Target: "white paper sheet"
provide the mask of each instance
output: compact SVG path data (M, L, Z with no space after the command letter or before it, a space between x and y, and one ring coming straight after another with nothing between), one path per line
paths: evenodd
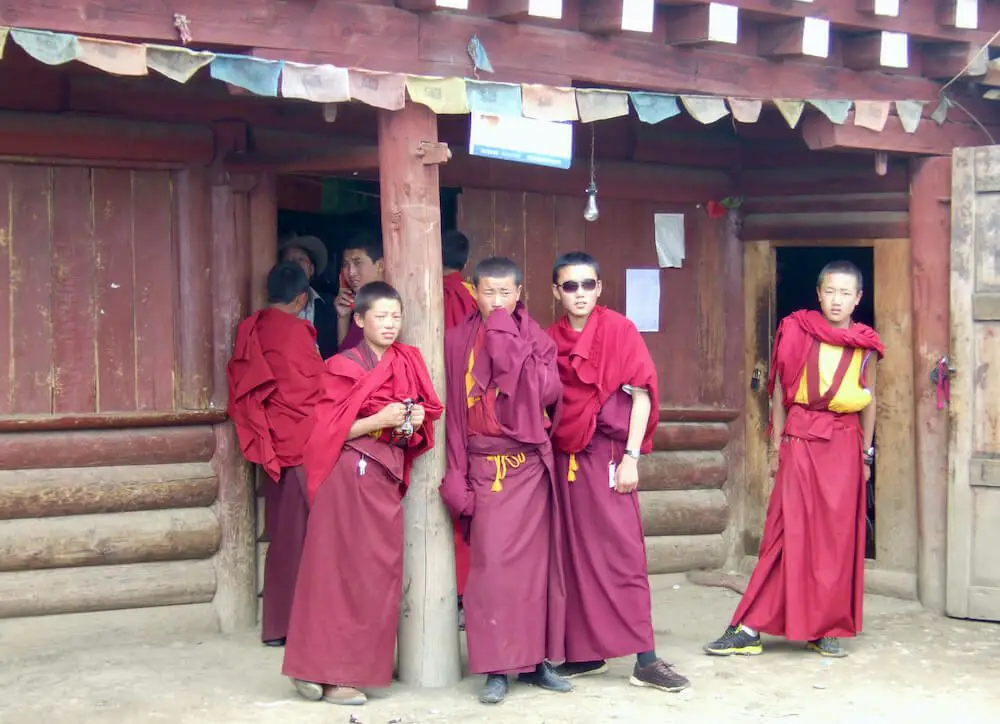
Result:
M654 217L655 245L659 267L664 268L681 268L685 257L685 239L684 214L674 213L656 213Z
M660 288L660 269L626 269L626 315L636 326L639 332L659 332Z

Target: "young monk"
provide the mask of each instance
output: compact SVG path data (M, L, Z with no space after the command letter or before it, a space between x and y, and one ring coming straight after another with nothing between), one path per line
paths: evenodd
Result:
M472 285L463 278L462 273L468 261L470 249L469 241L465 234L456 229L445 233L442 237L442 260L444 275L444 299L445 329L447 330L462 322L478 310ZM455 546L456 572L460 628L464 629L464 612L462 608L462 600L469 572L470 561L468 545L465 541L460 520L455 518Z
M343 352L357 346L363 339L361 327L353 323L354 317L355 297L361 287L369 283L382 280L384 276L384 267L382 243L377 233L367 231L361 232L350 239L342 255L341 276L341 287L334 301L337 317L339 351Z
M283 670L304 698L354 706L366 702L365 688L388 687L392 677L395 641L402 588L403 516L401 503L413 460L434 446L432 423L444 410L433 389L422 357L418 349L397 342L403 311L399 293L384 281L361 286L355 299L354 321L363 332L363 343L328 360L323 395L316 408L316 423L305 453L310 515L290 623Z
M464 601L470 672L487 676L479 701L490 704L502 702L508 693L508 672L518 673L518 680L558 692L571 691L571 684L557 675L546 659L563 660L566 594L562 576L562 540L557 502L553 489L552 456L546 409L558 403L561 392L553 345L520 303L522 273L510 259L492 257L477 264L473 277L479 312L445 333L446 378L451 405L447 419L447 472L441 487L441 496L452 515L461 518L465 530L470 531L471 566Z
M819 275L817 293L822 312L798 311L781 321L775 339L768 386L772 401L772 450L776 464L776 476L765 522L758 565L723 637L703 647L709 655L761 654L760 632L808 643L806 647L824 656L845 656L838 637L853 637L861 630L866 526L866 485L874 459L876 363L885 350L874 329L852 321L851 316L862 297L862 274L854 264L841 261L826 265Z
M245 459L261 466L269 479L264 485L266 531L270 542L266 553L263 598L262 639L266 645L282 646L285 642L308 513L305 496L305 476L302 466L303 449L312 430L314 407L320 396L320 385L325 369L316 347L316 333L312 325L298 316L310 298L310 279L298 263L285 261L274 267L267 276L268 307L248 317L239 327L233 355L227 366L229 393L228 414L234 423Z
M557 345L559 371L564 390L560 417L552 435L568 545L566 576L567 588L566 663L557 670L567 678L607 672L609 658L638 655L629 683L671 692L687 688L689 681L656 655L651 613L651 600L638 496L638 458L652 450L652 439L658 420L658 388L656 368L636 325L620 314L597 304L602 291L599 265L593 257L581 252L570 252L556 260L553 270L553 295L567 313L547 331Z

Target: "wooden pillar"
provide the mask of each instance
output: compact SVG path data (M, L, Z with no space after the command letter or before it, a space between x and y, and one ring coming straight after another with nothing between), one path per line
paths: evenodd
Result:
M929 376L939 357L949 353L950 229L951 157L932 157L913 160L911 171L910 210L912 285L912 313L914 380L916 471L918 502L918 589L921 603L939 613L944 612L946 575L946 528L947 520L949 412L938 409L936 390Z
M249 194L250 245L251 249L250 266L250 311L254 312L264 308L267 304L266 276L277 260L277 186L275 173L263 173L258 175L256 183Z
M421 348L435 388L444 397L443 333L444 329L439 186L439 170L419 153L422 142L437 143L437 118L426 106L411 104L401 111L380 111L378 124L381 202L384 248L388 281L400 291L404 305L403 341ZM417 461L412 470L409 492L404 500L405 529L404 580L398 642L399 680L412 685L435 687L452 685L461 678L452 525L437 492L445 469L444 420L435 425L436 447Z
M214 559L217 581L214 602L223 632L243 631L254 627L257 619L254 507L255 499L249 465L243 459L232 422L216 426L216 450L212 463L219 480L219 495L214 508L219 519L221 534L220 548ZM216 409L225 409L227 403L226 366L231 355L237 326L247 314L250 294L250 249L248 186L236 184L226 175L211 188L212 235L211 244L214 373L214 386L211 403Z

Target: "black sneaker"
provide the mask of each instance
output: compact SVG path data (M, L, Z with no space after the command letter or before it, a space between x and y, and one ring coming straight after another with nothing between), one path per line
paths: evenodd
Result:
M508 679L506 675L502 674L489 674L479 697L480 702L486 704L499 704L503 702L508 692Z
M811 641L807 643L806 648L816 652L825 657L836 658L843 658L848 655L841 647L839 639L835 637L824 637Z
M573 688L570 682L558 675L553 667L547 662L543 662L538 664L535 671L530 673L523 673L518 675L518 681L522 683L527 683L551 691L562 693L570 692Z
M674 670L672 666L660 658L648 665L641 668L637 661L629 681L633 686L654 688L665 692L677 692L689 687L689 680Z
M578 662L567 662L555 668L555 672L562 678L569 679L585 676L598 675L606 673L609 669L607 661L601 660L600 661Z
M750 635L742 626L734 627L730 626L721 638L704 646L703 649L707 654L717 656L746 655L758 655L762 653L762 647L759 634Z

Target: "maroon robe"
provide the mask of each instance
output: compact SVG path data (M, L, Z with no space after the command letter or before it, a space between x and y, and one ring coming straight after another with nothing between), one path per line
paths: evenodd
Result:
M547 331L557 344L559 372L564 388L563 405L553 437L558 488L562 495L567 542L567 594L566 657L571 662L595 661L655 650L646 554L637 491L624 496L612 489L612 466L621 463L627 441L632 402L622 385L638 386L650 392L651 410L641 447L647 453L652 447L652 438L658 419L658 387L655 367L641 335L627 318L605 307L596 307L581 332L574 331L565 316Z
M458 271L443 276L443 282L445 325L445 331L464 321L472 314L478 311L476 300L470 287ZM454 522L454 530L457 592L463 597L468 577L471 563L468 543L465 539L460 519L456 518Z
M338 349L339 352L344 352L355 348L363 341L364 337L362 329L354 322L352 314L348 330Z
M309 522L295 594L282 671L286 676L331 686L384 687L391 683L395 642L402 588L403 516L401 503L413 459L433 447L433 424L443 409L433 389L418 349L397 343L378 360L367 343L328 359L323 398L317 406L316 424L305 453L310 509ZM425 424L405 443L393 439L391 430L347 440L351 424L380 410L391 402L401 402L408 398L426 407Z
M780 447L778 468L764 526L759 560L733 618L733 625L744 623L757 631L798 641L810 641L825 637L853 637L861 630L862 622L866 519L866 493L863 469L863 438L858 414L839 414L829 411L828 404L843 382L851 353L858 347L882 355L885 349L874 330L862 324L853 324L847 329L835 329L816 311L799 311L783 319L776 335L768 389L773 394L776 378L780 376L784 404L788 411ZM819 346L821 342L846 348L843 360L826 394L819 394ZM793 401L806 368L810 403L804 406Z
M244 456L248 461L261 465L270 480L264 482L265 528L269 544L265 562L263 596L262 641L278 640L286 637L294 590L305 533L307 510L304 495L304 474L301 467L303 449L312 429L314 407L320 396L320 387L325 368L315 346L315 330L309 323L283 311L268 308L256 313L241 323L227 373L229 389L229 414L234 423Z
M447 418L447 470L440 493L451 514L461 519L469 534L471 565L464 600L470 671L475 674L531 671L543 660L564 660L566 590L563 578L563 547L561 517L553 487L552 455L545 409L557 405L561 392L553 344L519 304L513 315L495 310L486 321L476 314L446 333L445 353L448 396L452 401ZM470 356L475 351L472 375L467 375Z

